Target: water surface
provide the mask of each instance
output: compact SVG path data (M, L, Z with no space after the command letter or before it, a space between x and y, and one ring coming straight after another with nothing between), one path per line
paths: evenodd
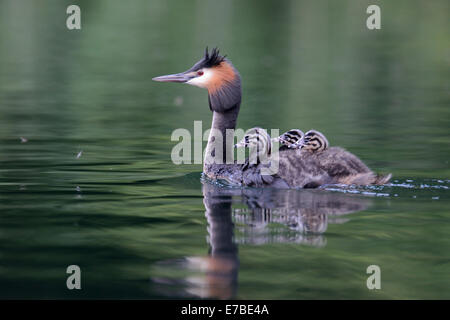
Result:
M83 16L81 32L65 29L65 10L70 1L32 2L6 0L0 2L0 298L188 298L289 299L423 299L450 298L450 254L449 84L448 1L421 2L417 1L381 1L383 28L375 32L365 29L365 9L370 2L298 1L275 3L268 1L195 2L175 1L79 1ZM170 159L172 130L179 128L193 129L193 121L203 120L203 131L209 128L211 118L205 91L187 86L151 82L153 76L182 71L199 59L206 45L221 47L241 73L243 80L243 102L238 123L239 128L318 129L327 135L331 144L341 146L356 154L377 172L394 174L390 185L373 187L350 187L332 186L322 190L273 190L229 188L202 180L201 165L174 165ZM82 291L69 291L66 287L66 266L79 265L82 271ZM383 289L370 291L366 286L368 265L380 265Z

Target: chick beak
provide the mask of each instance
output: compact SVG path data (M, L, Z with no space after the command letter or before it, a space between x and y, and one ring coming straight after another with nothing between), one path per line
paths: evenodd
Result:
M243 147L245 146L245 142L242 141L237 143L234 145L234 148L238 148Z
M280 143L281 142L281 138L279 137L275 137L277 138L272 138L271 141L275 143Z

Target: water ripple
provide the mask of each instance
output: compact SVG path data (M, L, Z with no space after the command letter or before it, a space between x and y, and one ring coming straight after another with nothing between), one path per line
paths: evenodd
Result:
M450 189L450 180L438 179L424 179L416 180L408 178L406 179L396 179L391 183L384 185L362 186L350 185L352 186L344 185L328 185L323 187L323 189L330 191L378 197L405 197L417 199L419 195L423 199L441 200L441 199L450 197L446 191Z

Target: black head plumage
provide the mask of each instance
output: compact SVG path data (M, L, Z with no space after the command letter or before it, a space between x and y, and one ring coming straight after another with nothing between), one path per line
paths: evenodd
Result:
M212 50L210 55L208 52L208 47L206 47L205 52L204 58L203 58L205 65L205 67L211 67L219 65L219 64L225 60L226 56L222 56L219 54L219 50L217 47Z
M193 70L198 70L204 68L210 68L216 66L217 66L224 61L225 61L226 55L222 57L219 53L219 49L217 47L213 49L209 54L208 49L208 47L206 47L205 53L203 58L194 65L190 70L195 71Z

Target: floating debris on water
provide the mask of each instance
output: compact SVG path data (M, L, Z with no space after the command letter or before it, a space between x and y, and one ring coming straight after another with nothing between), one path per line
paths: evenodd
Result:
M82 150L77 154L76 159L79 159L82 155L83 151Z
M20 137L21 144L22 143L27 143L28 141L28 139L24 137Z
M439 200L439 196L435 196L437 197L432 197L432 200Z
M77 193L75 197L77 199L82 199L83 197L80 186L76 186L76 188L75 188Z

